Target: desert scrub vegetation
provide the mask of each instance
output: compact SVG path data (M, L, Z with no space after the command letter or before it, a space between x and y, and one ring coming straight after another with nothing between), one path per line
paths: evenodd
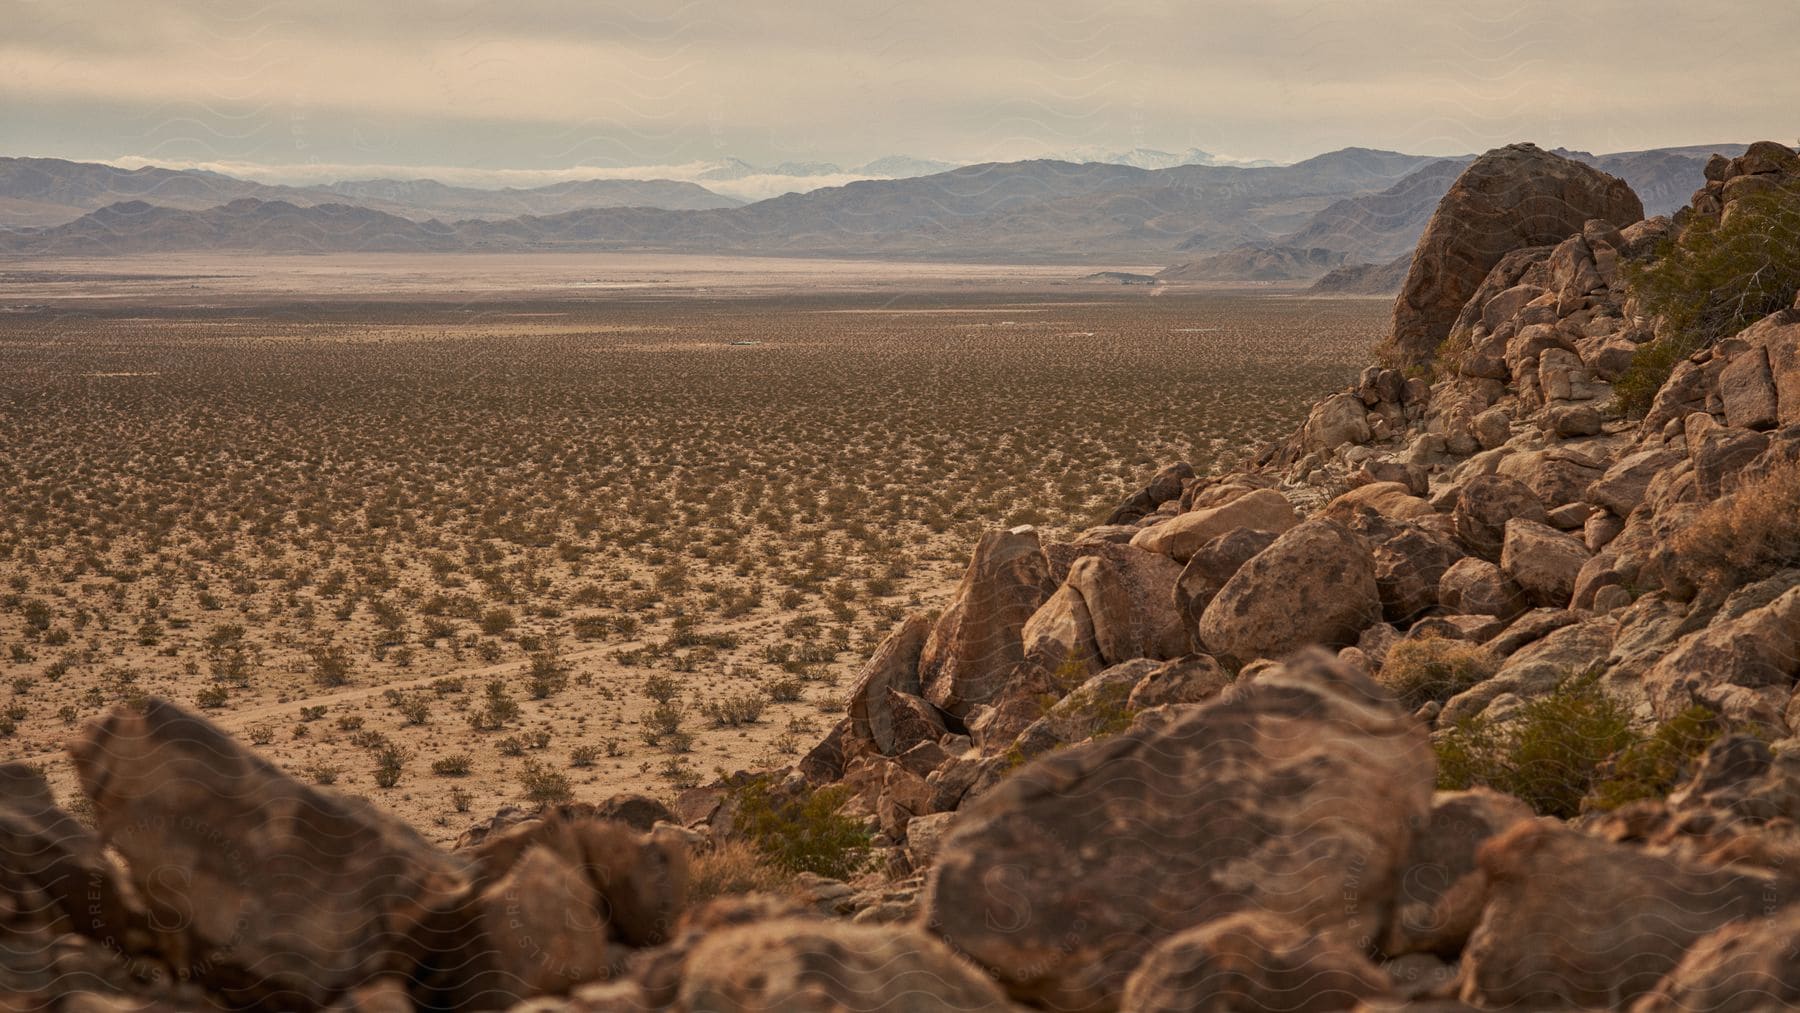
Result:
M578 792L670 791L661 767L673 745L700 771L809 747L831 722L821 711L895 622L945 601L980 529L1029 517L1064 538L1174 459L1205 465L1286 434L1320 392L1349 382L1386 319L1377 302L1172 292L1153 300L1086 290L1046 295L959 293L500 302L256 305L189 310L120 302L0 313L0 668L36 680L22 717L4 717L8 755L51 757L73 726L116 703L152 693L193 704L210 685L208 716L239 736L261 723L279 730L264 751L290 771L330 764L352 791L370 787L370 762L344 749L352 734L375 730L413 753L396 790L370 796L422 824L443 813L451 786L472 795L473 812L517 798L516 759L500 755L501 742L539 728L554 732L558 768L576 743L615 742L576 776ZM684 717L656 748L640 742L655 701L638 690L651 675L674 681ZM461 753L472 759L469 777L435 777L434 762Z
M756 892L784 893L794 886L795 878L793 873L775 864L762 850L744 840L729 839L717 842L711 847L696 854L690 862L688 896L692 904L718 897Z
M1733 584L1756 581L1788 567L1800 566L1800 461L1780 464L1738 486L1735 490L1706 504L1690 523L1676 533L1673 542L1677 560L1697 578Z
M733 792L737 806L733 830L777 867L790 873L809 872L830 878L847 879L863 869L870 859L872 834L862 821L838 812L850 793L842 785L816 789L806 788L791 796L778 795L766 775L749 778Z
M1629 417L1642 417L1677 364L1695 351L1734 334L1767 315L1792 305L1795 291L1800 288L1800 190L1778 190L1746 196L1731 204L1731 214L1722 222L1698 215L1659 245L1650 257L1625 265L1625 278L1644 311L1662 318L1658 339L1641 347L1614 386L1617 404Z
M1635 729L1624 708L1607 696L1592 673L1573 674L1550 694L1528 701L1498 720L1481 716L1440 731L1434 738L1440 790L1458 790L1481 786L1519 797L1540 814L1568 819L1592 809L1610 809L1636 799L1662 796L1674 787L1690 765L1723 730L1716 716L1697 706L1646 732Z
M1499 667L1498 659L1478 645L1441 637L1421 637L1402 640L1392 646L1378 674L1378 680L1395 694L1403 706L1415 710L1429 702L1441 702L1493 676Z

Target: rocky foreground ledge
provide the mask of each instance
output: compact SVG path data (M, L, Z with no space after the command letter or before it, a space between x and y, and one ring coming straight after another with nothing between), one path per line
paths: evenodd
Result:
M1031 528L988 533L944 614L909 618L879 647L851 693L845 719L795 767L690 790L670 810L646 798L504 813L445 852L370 805L292 779L191 713L157 699L91 724L71 748L95 827L59 810L35 770L0 765L0 1010L682 1010L1780 1010L1800 1000L1800 305L1669 356L1629 418L1621 395L1675 339L1626 282L1781 197L1800 199L1800 156L1768 142L1708 166L1708 184L1674 220L1650 219L1622 182L1525 144L1487 153L1457 181L1421 239L1381 365L1316 406L1300 431L1245 472L1203 475L1174 464L1073 542L1046 542ZM872 871L850 885L810 876L800 891L688 901L689 864L743 832L746 784L777 800L823 799L873 832Z

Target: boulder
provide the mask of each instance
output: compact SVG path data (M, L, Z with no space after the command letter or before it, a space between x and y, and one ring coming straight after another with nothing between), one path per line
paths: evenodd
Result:
M1288 919L1306 932L1349 940L1379 938L1415 826L1424 822L1431 802L1434 765L1425 730L1373 682L1314 651L1280 664L1261 666L1226 697L1177 711L1164 723L1053 753L1021 769L962 809L925 890L924 922L958 949L986 967L1020 1000L1069 1011L1118 1009L1125 979L1153 946L1177 932L1251 909Z
M1095 639L1104 663L1111 665L1138 658L1171 659L1186 652L1189 639L1186 626L1176 606L1175 589L1184 567L1164 555L1125 545L1105 545L1073 564L1066 582L1080 592L1094 623Z
M1216 697L1232 684L1232 676L1214 659L1206 655L1191 655L1162 664L1143 675L1133 687L1127 699L1127 708L1137 711L1165 705L1199 703Z
M1663 449L1647 449L1625 456L1613 464L1597 479L1588 486L1585 496L1588 500L1609 510L1620 518L1626 518L1643 500L1650 482L1658 473L1681 461L1681 454Z
M1392 924L1381 949L1390 955L1426 952L1452 956L1459 952L1480 915L1485 885L1477 869L1476 854L1481 844L1517 824L1534 818L1530 808L1518 799L1484 789L1438 793L1433 800L1429 821L1419 830L1401 879Z
M1463 557L1446 569L1437 589L1437 598L1443 607L1455 613L1482 616L1490 616L1509 621L1524 611L1528 606L1524 591L1494 564L1474 557Z
M1029 619L1056 589L1037 531L1029 526L985 533L973 553L971 562L952 600L933 627L921 650L918 675L924 698L955 717L964 717L973 706L987 702L999 693L1009 672L1023 660L1022 630Z
M1566 608L1573 594L1577 576L1590 555L1581 540L1544 524L1528 520L1515 519L1507 522L1500 566L1503 573L1523 590L1530 601L1540 607Z
M1330 396L1315 404L1300 431L1299 442L1301 453L1328 453L1343 445L1368 443L1372 436L1365 406L1360 398L1351 393L1341 393Z
M1776 1010L1800 1008L1800 909L1789 909L1773 917L1729 924L1696 943L1655 989L1632 1006L1632 1013L1771 1013Z
M1501 475L1491 474L1474 477L1464 484L1457 496L1452 516L1456 537L1475 555L1490 561L1498 561L1503 547L1506 522L1516 518L1548 524L1548 514L1540 497L1521 481Z
M1385 616L1389 621L1404 625L1415 621L1440 604L1439 592L1444 575L1465 554L1449 536L1417 525L1404 525L1391 535L1377 543L1373 550L1377 587Z
M1245 563L1271 545L1279 535L1275 532L1240 528L1210 540L1193 554L1178 577L1173 593L1174 604L1183 621L1185 630L1195 631L1206 607Z
M1463 953L1463 1001L1490 1008L1617 1007L1654 988L1694 942L1727 924L1767 914L1799 897L1793 882L1745 869L1713 867L1686 862L1627 845L1601 841L1544 819L1519 825L1480 846L1478 864L1487 881L1487 906Z
M42 772L22 762L0 764L0 898L10 899L10 905L0 916L21 932L27 923L57 935L72 933L103 942L114 950L127 953L151 942L141 911L130 902L115 865L108 859L99 837L56 806Z
M1643 219L1642 202L1623 181L1575 161L1542 150L1531 144L1517 144L1487 152L1464 170L1435 210L1415 251L1408 277L1395 307L1390 343L1394 359L1410 365L1431 360L1472 295L1507 253L1526 247L1558 243L1582 230L1588 219L1599 219L1621 228Z
M1547 510L1580 500L1592 482L1603 475L1602 463L1566 447L1557 447L1545 450L1509 454L1497 466L1497 475L1516 479L1530 489Z
M135 890L157 925L181 927L176 959L233 1001L289 1009L315 1009L346 988L384 973L407 973L420 962L425 939L464 897L470 885L464 863L435 849L406 824L362 801L302 784L253 754L210 723L161 698L149 698L140 708L120 707L87 726L69 749L102 841L126 860Z
M1181 497L1186 483L1196 477L1193 468L1183 461L1161 468L1146 486L1126 498L1105 518L1104 527L1133 524L1152 513L1163 504Z
M1734 720L1759 723L1769 727L1780 727L1800 666L1800 587L1794 587L1762 606L1735 617L1719 616L1708 626L1683 639L1647 672L1643 689L1658 719L1666 720L1698 702Z
M1800 424L1800 299L1796 299L1796 308L1779 312L1765 318L1739 334L1737 339L1765 350L1767 362L1776 391L1779 424L1784 425Z
M913 613L883 640L862 670L849 695L847 707L853 740L869 745L883 755L896 755L917 741L896 735L896 714L893 705L896 694L917 695L920 690L918 672L920 657L931 628L929 620L923 614Z
M1256 488L1221 505L1193 510L1142 530L1130 543L1134 547L1169 556L1179 562L1185 563L1203 546L1212 539L1240 528L1281 533L1293 527L1300 520L1291 503L1277 490Z
M1414 494L1409 486L1400 482L1373 482L1353 489L1335 498L1324 508L1323 516L1347 524L1358 510L1371 510L1384 517L1396 520L1410 520L1436 513L1426 500Z
M1138 1013L1204 1013L1227 1010L1278 1010L1287 1013L1322 1013L1348 1009L1360 1000L1385 996L1393 990L1389 979L1360 949L1342 941L1308 933L1283 918L1260 912L1242 912L1178 933L1154 947L1126 982L1121 1008Z
M1774 428L1780 420L1776 387L1770 368L1767 348L1759 346L1751 348L1732 357L1719 375L1719 391L1727 426L1756 429Z
M1362 629L1381 619L1382 609L1371 550L1364 540L1333 520L1313 519L1291 529L1239 569L1207 607L1200 620L1198 636L1210 653L1242 663L1258 658L1276 658L1310 643L1337 647L1353 645Z
M903 1013L1008 1013L1011 1009L1000 989L938 940L908 925L872 926L825 920L788 918L756 922L707 933L689 950L680 965L677 1009L700 1013L762 1013L779 1010L810 1011L882 1009Z

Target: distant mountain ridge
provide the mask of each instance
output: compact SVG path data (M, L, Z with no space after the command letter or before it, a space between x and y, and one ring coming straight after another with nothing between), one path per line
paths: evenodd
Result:
M0 201L66 202L129 188L141 194L55 226L0 228L0 254L27 255L130 253L217 248L347 252L377 250L610 250L1086 264L1175 262L1184 255L1196 275L1310 281L1339 266L1387 263L1414 244L1431 210L1467 161L1348 147L1286 166L1179 165L1153 170L1105 162L1027 161L966 166L922 176L859 181L740 205L685 183L720 206L669 208L649 204L644 181L593 180L520 190L489 191L425 181L363 180L309 188L273 187L205 172L119 169L75 163L65 176L19 186L19 165L46 160L0 159ZM1705 157L1726 145L1578 157L1624 176L1655 210L1664 194L1689 193L1700 185ZM521 210L511 215L493 213L501 201Z
M350 202L370 209L422 221L434 218L511 218L526 214L550 214L601 206L648 206L677 210L737 207L744 202L711 192L696 183L671 180L589 180L555 183L540 187L488 189L452 186L432 180L362 180L303 187L259 183L201 169L123 168L101 164L39 158L0 158L0 224L18 226L61 224L108 205L139 200L170 208L202 210L245 198L285 202L299 206Z

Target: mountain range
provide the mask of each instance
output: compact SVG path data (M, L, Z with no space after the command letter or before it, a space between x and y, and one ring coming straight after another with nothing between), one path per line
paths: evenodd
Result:
M0 160L0 255L95 255L214 249L286 252L620 250L1013 262L1175 264L1164 280L1312 280L1337 267L1388 262L1413 247L1432 209L1468 160L1349 147L1287 166L1180 163L1151 169L1105 161L1034 160L964 166L917 176L863 180L743 204L686 180L585 180L525 189L490 190L422 180L367 180L306 187L276 186L198 170L125 169L49 159ZM1742 145L1717 145L1600 155L1566 153L1624 177L1643 197L1650 214L1671 209L1701 184L1703 162L1712 152L1740 153ZM790 174L837 167L791 163L773 168ZM886 159L880 170L900 173L919 166ZM761 171L747 164L725 162L718 172ZM1210 158L1197 149L1169 159ZM43 221L73 211L75 220Z

